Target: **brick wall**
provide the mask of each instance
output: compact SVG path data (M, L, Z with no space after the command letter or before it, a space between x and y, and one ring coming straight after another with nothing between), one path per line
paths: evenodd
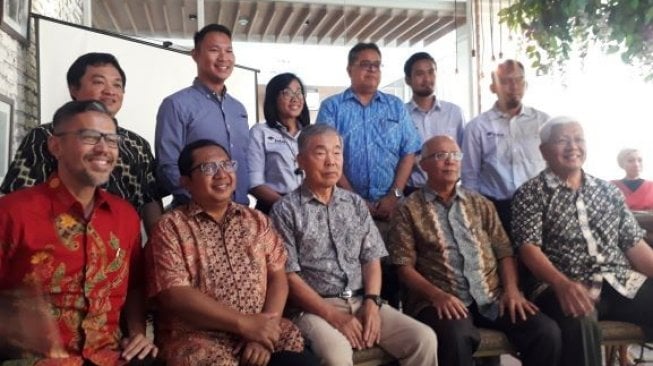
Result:
M35 37L34 30L34 21L30 25L30 40L29 45L22 44L0 29L0 94L10 98L14 101L14 120L12 156L18 144L30 128L40 124L38 113L38 93ZM32 0L31 12L77 24L82 24L83 8L84 0ZM7 156L0 156L0 159L7 159Z

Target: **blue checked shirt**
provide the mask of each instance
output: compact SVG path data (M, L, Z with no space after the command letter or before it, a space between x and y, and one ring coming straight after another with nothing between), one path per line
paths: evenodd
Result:
M364 107L350 87L342 93L332 96L322 102L316 121L330 125L337 129L344 139L344 172L355 192L368 201L377 201L388 193L392 188L398 163L405 155L417 153L421 146L421 139L401 100L394 96L377 91L370 103Z

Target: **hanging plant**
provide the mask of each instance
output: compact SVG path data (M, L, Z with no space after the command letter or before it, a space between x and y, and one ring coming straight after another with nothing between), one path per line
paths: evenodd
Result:
M579 57L584 57L589 47L595 44L599 44L606 53L619 53L623 62L641 69L648 81L653 80L653 0L513 0L512 4L499 12L500 21L516 32L523 34L526 44L526 53L532 64L540 73L548 73L554 68L563 69L570 58L578 53Z

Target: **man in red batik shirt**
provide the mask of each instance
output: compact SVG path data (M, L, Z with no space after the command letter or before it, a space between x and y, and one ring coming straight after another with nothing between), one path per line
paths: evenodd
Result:
M48 141L48 149L58 162L58 168L45 183L20 190L0 198L0 325L0 360L10 360L21 364L56 365L121 365L155 358L158 350L145 336L143 291L138 287L142 284L140 236L140 222L136 212L129 203L97 187L107 181L118 157L118 145L122 136L116 134L116 124L102 103L95 101L65 103L54 115L53 134ZM123 335L119 327L122 311L128 334Z

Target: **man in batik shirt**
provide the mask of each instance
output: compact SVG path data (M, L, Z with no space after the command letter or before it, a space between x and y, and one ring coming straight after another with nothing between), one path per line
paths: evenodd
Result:
M146 227L148 231L161 214L162 209L155 179L155 162L149 143L141 136L118 125L117 133L122 135L117 162L105 186L108 191L129 201L139 213ZM87 53L76 59L67 71L68 89L72 100L82 101L87 100L100 100L114 118L121 108L125 91L126 75L115 57L107 53ZM32 129L22 141L0 187L0 193L7 193L44 182L57 167L57 161L49 152L47 146L48 137L52 134L52 123L46 123Z
M540 149L548 167L518 189L513 204L513 232L514 242L524 263L541 282L530 295L540 309L558 322L562 335L562 364L567 365L601 365L601 336L596 320L617 320L635 323L643 326L647 339L653 336L653 269L653 250L643 239L644 233L625 204L623 196L614 185L585 173L582 167L586 157L586 146L582 127L576 120L568 117L557 117L546 122L540 132Z
M451 137L442 135L431 138L423 145L420 166L427 175L426 185L411 195L396 212L387 245L393 264L399 265L398 274L408 290L405 294L404 311L433 328L440 340L439 363L443 365L474 366L473 354L481 343L478 326L504 331L520 353L520 358L525 365L556 366L560 355L560 332L555 322L538 311L534 305L523 297L518 287L516 263L511 245L492 203L481 195L458 186L462 156L459 146Z
M237 164L220 144L211 140L198 140L188 145L181 151L178 162L182 185L191 195L191 202L180 206L164 215L154 229L148 245L149 295L154 297L159 308L157 339L164 360L170 365L214 365L221 366L252 365L318 365L314 357L305 353L303 340L297 328L281 316L289 289L284 271L286 256L283 244L264 214L231 201L236 185Z
M401 365L414 366L437 366L436 352L437 344L435 334L425 325L384 304L381 298L381 271L380 258L387 255L382 239L363 198L354 193L335 186L342 174L343 156L343 141L335 129L327 125L313 125L303 129L298 142L299 147L298 164L305 173L304 184L274 204L271 215L275 225L284 239L289 258L286 267L292 302L300 312L293 318L309 342L313 350L327 366L352 366L353 349L365 349L378 345L398 359Z
M53 121L53 134L48 139L48 150L57 161L57 171L44 183L0 197L0 287L2 303L0 310L0 344L0 359L10 359L20 364L95 365L119 365L143 358L149 354L156 356L157 348L145 338L144 298L138 286L142 284L140 256L140 227L138 215L129 203L98 188L107 181L117 159L121 136L116 134L116 124L103 104L98 101L68 102L56 112ZM119 326L122 309L128 332L124 339Z

